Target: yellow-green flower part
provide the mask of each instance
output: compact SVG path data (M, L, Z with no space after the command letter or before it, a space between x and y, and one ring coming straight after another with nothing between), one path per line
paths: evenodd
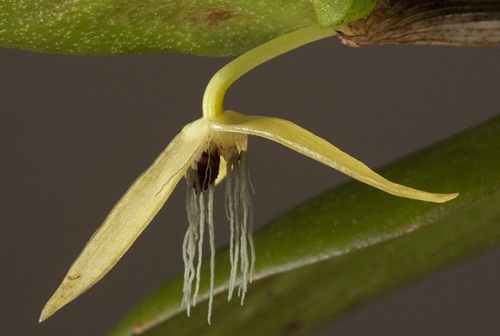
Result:
M246 115L223 109L223 99L226 91L235 80L261 63L300 46L319 39L335 35L339 27L322 28L313 26L283 36L262 45L237 58L219 71L208 84L203 101L203 117L186 125L148 169L140 175L114 207L99 229L93 235L64 278L61 284L43 309L40 320L44 320L95 284L116 264L161 208L183 176L187 179L188 227L183 246L183 257L186 265L183 302L187 310L196 304L204 229L208 226L212 254L211 263L212 272L209 305L209 322L213 290L213 192L216 184L226 176L226 210L231 227L230 253L232 270L229 282L229 298L238 284L239 294L243 301L247 282L251 281L255 253L251 234L252 218L251 186L247 169L247 135L254 135L269 139L344 173L362 182L397 196L432 202L445 202L454 198L458 194L436 194L417 190L391 182L374 172L361 162L343 152L325 140L289 121L270 117Z

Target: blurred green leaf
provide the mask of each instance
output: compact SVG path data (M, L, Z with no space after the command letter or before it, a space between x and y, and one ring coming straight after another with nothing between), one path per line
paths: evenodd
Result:
M249 288L244 306L240 306L237 298L228 304L226 295L229 266L228 250L220 251L216 257L216 291L222 294L215 296L211 327L206 324L206 303L209 274L207 261L202 273L201 299L189 319L180 304L182 296L182 275L165 285L139 305L112 331L110 335L129 335L133 332L143 335L242 335L303 334L335 316L390 289L500 243L500 162L497 158L500 147L500 116L486 124L398 161L383 169L380 174L394 181L435 192L461 192L456 200L440 205L414 201L391 196L357 182L352 182L334 189L300 206L271 222L255 234L257 260L253 283Z
M341 1L319 0L312 3L308 0L244 0L78 0L38 0L22 1L0 0L0 46L53 53L89 55L109 55L172 52L217 56L240 54L271 39L291 31L318 23L316 13L324 25L330 25L359 18L360 13L366 14L372 7L372 0L345 0Z
M314 7L317 15L318 23L322 26L331 26L354 21L366 17L376 5L376 0L310 0Z

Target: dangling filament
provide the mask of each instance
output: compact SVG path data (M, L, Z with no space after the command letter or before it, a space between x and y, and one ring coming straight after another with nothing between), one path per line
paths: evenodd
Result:
M255 260L255 250L252 236L253 222L253 204L251 196L252 191L248 168L248 153L244 151L240 153L231 155L227 162L227 169L228 173L227 177L225 197L226 201L226 214L230 224L230 254L231 270L229 284L228 300L231 299L237 280L238 264L241 273L238 294L241 298L241 303L243 303L247 287L247 283L251 281Z
M210 295L208 320L210 324L211 311L214 281L214 259L215 253L213 215L214 182L216 177L212 177L212 169L218 172L218 167L220 160L217 152L217 160L212 160L210 155L204 157L205 151L192 165L186 173L187 186L186 207L188 218L188 228L183 243L183 257L185 268L184 274L183 297L182 305L186 306L188 317L190 314L190 308L195 306L199 290L203 247L204 229L206 221L209 231L209 236L211 255L211 268ZM192 293L193 285L193 281L195 281L195 286L194 293ZM205 172L199 172L200 166ZM211 162L216 162L216 169ZM195 258L197 259L195 268Z
M210 284L208 321L210 322L213 301L215 253L213 207L214 191L215 187L213 171L218 172L220 160L218 151L203 152L186 173L187 185L186 207L188 216L188 228L183 243L183 258L185 266L182 304L186 307L188 316L190 312L190 308L195 306L199 291L203 241L205 224L208 226L211 255L210 260ZM238 279L238 271L240 274L238 295L243 303L248 283L251 279L255 261L255 250L252 236L253 218L252 188L248 170L248 153L234 151L229 156L227 162L227 173L225 199L226 214L230 224L230 259L231 265L228 300L231 298Z

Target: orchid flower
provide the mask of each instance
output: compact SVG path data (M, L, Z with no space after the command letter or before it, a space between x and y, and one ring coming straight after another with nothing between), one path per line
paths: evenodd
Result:
M262 63L279 55L316 40L335 35L338 27L322 28L315 26L293 32L266 43L242 55L221 69L209 82L203 100L203 117L186 125L148 169L140 175L114 207L73 264L57 290L43 309L40 320L43 321L98 282L120 259L150 222L166 201L183 176L187 181L187 206L189 226L183 244L183 257L185 264L184 303L189 315L189 308L195 305L199 286L202 247L205 227L208 227L211 252L211 276L209 306L209 322L214 285L214 238L213 201L215 184L226 177L226 211L231 230L230 249L231 270L229 282L229 299L237 284L242 301L245 294L247 282L251 281L255 254L251 232L252 222L252 187L249 180L248 167L247 135L255 135L274 141L317 161L340 171L362 182L397 196L432 202L445 202L454 198L458 194L435 194L417 190L388 181L360 162L321 138L289 121L270 117L244 115L233 111L223 110L223 98L230 85L242 75Z

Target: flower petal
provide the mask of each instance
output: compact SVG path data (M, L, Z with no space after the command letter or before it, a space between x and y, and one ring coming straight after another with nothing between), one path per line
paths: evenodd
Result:
M219 183L223 181L227 174L227 163L222 155L221 157L220 155L220 162L218 176L215 181L215 184L218 185Z
M220 116L211 120L210 126L213 130L250 134L266 138L279 143L313 159L314 159L362 182L397 196L438 203L445 202L454 198L459 194L437 194L424 192L391 182L374 172L363 163L340 150L325 140L289 121L275 118L259 116L248 116L232 111L226 111Z
M111 211L101 226L93 235L69 270L59 287L44 307L39 320L44 321L62 307L87 290L103 277L118 261L129 248L153 218L168 198L176 185L200 151L200 147L205 144L210 131L206 120L200 119L190 124L186 125L148 169L140 175L118 202Z

